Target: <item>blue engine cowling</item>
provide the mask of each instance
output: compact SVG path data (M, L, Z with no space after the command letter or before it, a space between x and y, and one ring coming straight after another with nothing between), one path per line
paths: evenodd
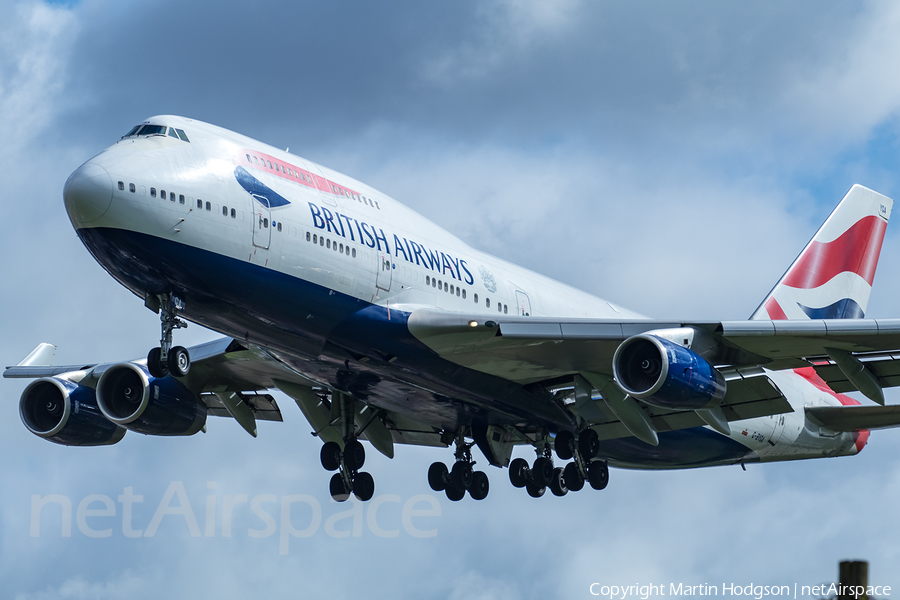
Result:
M104 416L112 422L131 430L150 435L192 435L203 428L206 422L207 410L205 405L179 381L170 377L152 378L143 367L132 363L122 363L105 370L97 385L97 403Z
M700 356L689 349L665 339L649 334L642 334L626 339L617 349L613 358L613 373L616 381L627 394L650 405L668 409L681 409L688 410L710 408L718 405L726 394L726 383L721 374Z
M19 410L22 421L32 433L57 444L73 446L94 446L114 444L121 440L127 430L106 419L98 408L94 390L63 379L47 377L35 380L26 387L20 398Z

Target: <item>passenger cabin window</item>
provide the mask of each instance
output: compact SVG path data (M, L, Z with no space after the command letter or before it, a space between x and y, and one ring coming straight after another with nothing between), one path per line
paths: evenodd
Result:
M473 299L476 304L478 303L478 293L474 294Z
M173 192L170 192L170 200L171 202L175 202L176 196L177 195Z
M280 221L277 226L277 231L280 232L282 231L282 224Z
M179 197L179 203L181 204L185 204L185 196L182 194L180 194Z
M198 209L202 209L203 205L203 203L202 199L197 199L197 207Z
M207 201L205 206L207 211L211 211L211 202Z
M157 192L156 188L152 187L150 189L150 193L151 197L156 198L157 196Z
M118 189L122 191L124 191L124 183L123 181L119 181L118 184Z
M236 218L236 211L233 207L230 211L231 218Z
M226 206L223 206L222 211L223 216L227 216L228 214L228 210Z
M134 183L129 183L129 190L131 193L135 193L136 190L135 185Z

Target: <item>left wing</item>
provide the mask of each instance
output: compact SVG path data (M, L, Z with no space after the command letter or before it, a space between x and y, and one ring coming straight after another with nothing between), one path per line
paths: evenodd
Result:
M256 420L282 421L282 415L275 399L267 391L276 388L294 400L314 429L314 433L326 441L343 442L339 424L332 416L332 400L330 388L321 383L310 380L275 358L263 349L251 344L242 344L230 338L222 338L189 348L192 359L189 374L176 380L202 403L207 415L233 417L247 432L256 437ZM54 355L55 347L49 344L41 344L18 365L6 368L4 378L44 379L55 381L61 389L90 389L90 394L80 396L89 406L100 379L108 370L131 364L146 372L146 359L115 363L98 363L58 366L49 365ZM370 441L376 449L392 457L394 443L446 447L440 431L399 414L381 410L374 412L361 410L356 419L366 428L361 437Z

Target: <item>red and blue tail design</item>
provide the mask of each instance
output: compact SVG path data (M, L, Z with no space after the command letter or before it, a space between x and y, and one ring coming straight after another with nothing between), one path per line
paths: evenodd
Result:
M755 312L750 319L831 319L864 318L892 204L892 200L860 185L854 185Z

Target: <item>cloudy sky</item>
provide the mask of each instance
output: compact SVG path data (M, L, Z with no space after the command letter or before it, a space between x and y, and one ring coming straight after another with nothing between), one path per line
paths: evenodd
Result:
M845 192L856 182L900 198L898 116L900 112L900 6L892 2L683 2L536 0L421 2L68 1L11 0L0 4L1 217L4 284L0 289L3 365L15 364L40 341L58 344L58 364L142 357L158 337L158 318L96 265L71 229L60 194L68 173L144 119L155 114L181 114L227 127L350 174L413 207L473 245L649 315L670 318L740 319L748 316ZM451 503L428 489L424 475L431 461L452 459L449 451L400 447L393 462L370 452L367 467L376 477L376 504L332 504L311 429L289 400L280 396L285 423L262 423L258 440L223 418L210 422L208 434L169 439L130 434L112 448L56 447L28 433L17 416L22 380L2 382L0 518L0 597L18 599L204 597L588 598L590 584L815 584L834 580L840 558L868 559L871 582L900 589L900 526L894 506L900 494L900 432L877 432L859 457L678 472L613 471L609 489L534 500L508 484L506 473L489 468L493 490L486 501ZM868 316L900 317L900 234L890 227ZM51 502L33 523L32 498L56 494L72 504L70 520ZM222 526L225 496L246 498L233 509L230 537ZM178 336L187 345L216 337L195 325ZM121 515L128 487L135 500L129 533ZM78 506L102 513L109 497L116 515L77 518Z

